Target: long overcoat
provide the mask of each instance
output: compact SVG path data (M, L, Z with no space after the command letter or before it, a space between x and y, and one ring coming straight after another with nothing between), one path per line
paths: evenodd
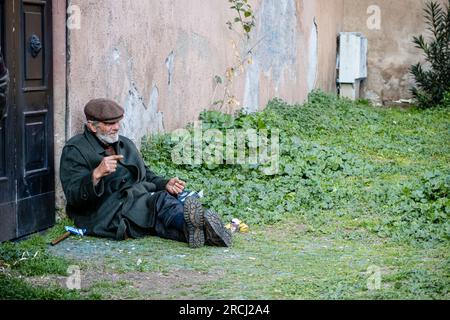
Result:
M124 156L123 160L119 161L116 172L102 178L98 184L94 187L92 175L93 171L100 163L104 157L108 155L98 139L85 127L84 133L75 136L68 141L63 149L60 164L60 177L67 202L66 209L68 216L74 220L76 226L88 230L86 234L123 240L125 236L138 237L147 235L155 225L156 214L155 209L155 202L158 194L165 189L168 179L158 176L147 167L134 143L126 137L120 136L116 146L116 153Z

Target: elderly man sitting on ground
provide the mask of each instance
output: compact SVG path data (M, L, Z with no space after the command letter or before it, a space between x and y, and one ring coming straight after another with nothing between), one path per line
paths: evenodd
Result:
M120 122L124 115L124 109L114 101L106 99L94 99L87 103L84 110L87 121L84 132L73 137L66 144L62 153L60 165L60 178L67 201L66 212L73 219L77 227L86 229L88 235L112 238L120 240L151 235L188 243L190 247L197 248L204 245L231 246L231 233L224 226L218 214L211 210L205 209L197 199L189 197L182 204L176 196L184 190L185 182L177 178L168 179L158 176L147 167L134 143L126 137L119 135Z

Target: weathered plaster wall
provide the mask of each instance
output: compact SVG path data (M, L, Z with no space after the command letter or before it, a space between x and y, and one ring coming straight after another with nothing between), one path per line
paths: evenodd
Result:
M66 4L64 0L52 1L53 36L53 95L54 117L54 133L55 155L55 175L56 197L56 203L57 207L62 207L63 203L63 196L61 184L59 177L59 165L62 148L66 140L66 65Z
M70 0L69 5L78 5L81 10L81 29L69 31L68 106L69 112L68 131L70 136L81 130L84 117L82 110L88 100L95 97L108 97L116 100L126 108L126 118L123 123L123 132L137 142L142 136L151 132L171 131L197 119L200 110L211 107L211 100L221 98L221 93L217 91L214 96L214 75L224 75L226 68L234 64L234 51L230 39L237 39L225 24L235 16L226 0L192 0L187 1L167 0ZM293 103L303 101L310 90L316 87L331 91L335 90L336 35L343 27L343 0L255 0L250 2L255 10L257 26L252 33L252 44L259 43L254 49L253 63L233 81L233 91L243 107L251 111L264 107L269 100L276 96Z
M426 26L423 17L423 9L427 0L402 0L398 1L386 0L345 0L344 9L345 7L344 31L355 32L362 32L368 39L368 77L363 83L362 92L364 96L380 104L389 104L400 99L409 99L411 95L409 90L415 81L409 72L410 66L422 60L421 53L412 43L413 36L425 33ZM378 29L374 20L378 13L371 8L379 9L380 24Z
M343 1L330 2L325 0L313 1L273 0L261 1L257 16L259 22L254 37L263 41L255 50L254 61L247 72L244 102L244 106L252 112L264 106L272 97L280 97L291 103L300 102L305 99L308 93L315 88L320 88L327 91L335 91L336 35L341 30L343 21Z

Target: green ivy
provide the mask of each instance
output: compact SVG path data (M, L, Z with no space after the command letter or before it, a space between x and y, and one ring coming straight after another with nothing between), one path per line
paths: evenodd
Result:
M384 237L411 242L448 241L450 208L449 131L449 114L442 109L428 110L412 109L408 111L378 109L363 101L354 102L317 91L310 94L307 102L302 105L289 105L278 99L272 100L264 110L258 113L229 115L214 111L205 111L200 114L202 130L217 129L225 134L228 129L253 129L280 130L279 172L269 175L263 174L264 165L217 164L177 165L172 162L171 153L176 143L169 134L151 136L143 145L142 152L146 161L154 171L167 176L178 176L188 181L188 189L205 190L204 204L217 210L227 221L236 216L250 224L271 224L279 221L286 215L303 215L309 219L315 219L320 212L327 212L332 217L360 217L374 222L361 223L364 227ZM193 126L187 126L192 134Z

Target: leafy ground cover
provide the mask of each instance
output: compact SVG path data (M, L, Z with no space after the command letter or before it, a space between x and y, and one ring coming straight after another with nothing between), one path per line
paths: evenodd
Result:
M365 101L353 102L315 91L303 105L289 105L275 98L261 113L226 115L216 111L206 111L201 114L202 130L215 129L220 131L248 129L279 131L279 170L273 175L265 175L266 164L175 164L172 160L172 152L178 141L168 134L151 136L143 145L142 154L151 168L162 175L183 177L187 181L189 189L205 191L203 202L216 210L226 220L236 217L250 225L250 232L235 235L232 248L206 247L191 251L185 244L152 237L118 242L101 239L72 237L55 247L48 247L49 241L63 232L62 226L72 223L65 219L47 233L15 244L7 243L0 245L0 298L39 299L320 299L448 299L450 286L449 225L450 203L450 112L444 108L424 110L413 108L375 108ZM66 290L67 267L74 264L80 267L82 278L81 290ZM251 142L247 141L248 150L252 149Z
M152 137L143 149L143 153L152 168L169 176L177 175L188 180L192 189L203 189L207 186L205 203L222 213L225 218L237 217L254 224L272 224L289 215L306 216L319 227L328 225L326 221L335 217L350 216L364 220L364 227L380 235L409 242L448 241L450 232L449 216L450 169L449 165L450 145L450 122L449 111L443 108L430 111L374 108L364 101L354 103L315 91L306 104L291 106L274 99L263 112L235 117L212 111L203 112L200 117L204 131L212 128L222 130L239 129L280 130L279 172L274 175L261 174L265 164L257 165L173 165L171 152L177 143L169 134Z

